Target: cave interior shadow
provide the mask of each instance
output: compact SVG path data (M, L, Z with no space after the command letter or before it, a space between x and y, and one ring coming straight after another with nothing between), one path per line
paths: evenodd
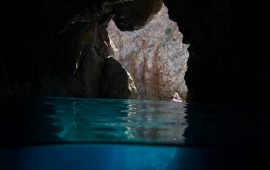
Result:
M52 104L44 103L34 98L26 98L16 99L12 98L6 99L1 98L0 101L0 134L0 143L1 147L32 145L38 145L47 144L60 143L64 141L56 135L63 130L63 127L56 125L55 122L60 121L53 117L56 115Z
M269 131L270 127L270 123L269 109L266 107L258 104L250 105L216 104L204 104L186 104L188 127L185 132L185 147L179 148L178 159L179 166L184 169L203 169L207 170L212 169L262 169L269 168L268 160L269 161L270 146L269 148L270 138Z

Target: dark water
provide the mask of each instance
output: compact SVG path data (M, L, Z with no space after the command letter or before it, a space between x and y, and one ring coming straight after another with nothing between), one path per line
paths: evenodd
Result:
M60 98L23 98L19 99L0 99L1 112L0 127L0 169L23 169L30 170L57 169L61 170L90 169L134 169L138 170L159 169L169 170L174 169L243 169L252 168L259 169L264 166L270 159L269 137L270 115L267 107L255 105L228 105L206 104L187 104L172 102L124 100Z

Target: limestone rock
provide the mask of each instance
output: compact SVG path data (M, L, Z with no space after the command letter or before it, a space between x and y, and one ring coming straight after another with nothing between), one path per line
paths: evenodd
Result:
M185 99L187 93L187 89L185 84L184 77L187 68L186 63L188 58L187 45L182 43L182 35L178 30L177 24L169 20L167 7L163 6L161 10L145 27L140 30L131 32L122 32L115 26L114 22L111 21L107 29L108 30L112 48L113 48L116 58L131 75L138 91L138 98L143 99L147 99L170 100L176 92L184 99Z
M128 87L131 93L131 96L130 94L129 99L137 99L138 97L138 92L136 86L132 77L129 72L125 69L126 72L128 76Z

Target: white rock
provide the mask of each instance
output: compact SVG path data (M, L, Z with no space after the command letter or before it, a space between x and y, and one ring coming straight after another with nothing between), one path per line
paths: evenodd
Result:
M169 100L173 97L175 93L178 93L182 99L186 99L187 89L184 79L184 76L187 69L188 52L187 49L188 45L182 43L183 36L179 31L177 24L169 19L168 10L164 5L160 12L154 17L152 21L143 28L139 30L130 32L121 32L112 21L110 23L107 29L109 34L110 42L116 58L131 75L138 91L138 99L148 99Z

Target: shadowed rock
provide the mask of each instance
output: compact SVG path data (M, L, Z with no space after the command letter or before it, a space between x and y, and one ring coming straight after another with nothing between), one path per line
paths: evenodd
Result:
M110 57L106 59L105 60L104 65L100 82L101 86L99 96L103 98L128 98L132 95L132 96L136 95L136 91L134 92L129 86L133 85L129 83L129 77L126 71L121 65L118 61L111 57Z
M128 9L129 7L129 1L125 0L97 0L90 1L80 0L76 1L70 0L65 1L55 0L51 0L35 2L15 0L11 2L7 1L0 3L0 18L2 23L0 30L0 74L2 75L0 85L1 89L0 94L18 96L31 96L35 95L50 96L69 96L92 97L100 97L98 91L108 91L105 89L100 89L103 85L99 84L103 74L104 61L109 55L110 48L106 27L112 16L119 14L128 16L131 11L124 13L120 12L122 7ZM139 16L135 24L141 26L158 9L153 0L146 3L149 10L138 10L144 13ZM124 95L118 95L128 97L125 91L130 89L123 89ZM119 78L119 75L111 75L110 80L115 76ZM135 4L140 3L141 5L141 0L136 0ZM142 7L137 5L133 9ZM110 96L116 98L120 96ZM114 91L111 86L110 90ZM128 85L124 87L128 88Z
M229 0L208 0L204 1L196 0L164 0L165 4L169 9L170 18L178 23L179 29L184 34L183 42L191 44L188 50L190 55L188 63L188 68L185 79L188 87L188 100L195 102L242 102L267 101L270 93L270 62L265 44L267 44L268 39L266 38L269 33L268 28L265 23L269 12L266 8L266 3L261 0L254 2L241 2Z

